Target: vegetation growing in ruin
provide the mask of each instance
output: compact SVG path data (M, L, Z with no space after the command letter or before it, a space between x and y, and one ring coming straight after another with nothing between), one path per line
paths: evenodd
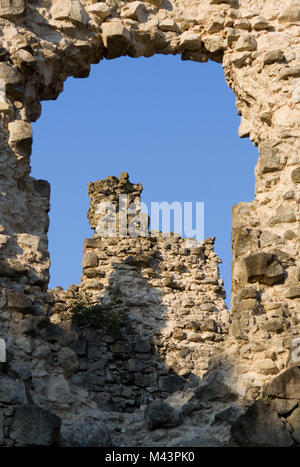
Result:
M124 308L120 307L120 299L118 295L110 295L111 300L109 304L103 304L79 303L71 310L73 322L80 326L90 326L96 329L102 329L110 333L116 337L120 337L122 328L127 318L127 314Z

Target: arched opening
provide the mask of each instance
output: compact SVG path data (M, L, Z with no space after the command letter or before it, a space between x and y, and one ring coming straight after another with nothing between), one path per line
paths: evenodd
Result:
M102 61L100 65L93 68L88 82L71 78L66 82L64 92L56 102L43 103L43 114L34 127L35 136L32 159L32 176L49 180L52 186L49 241L52 262L50 288L60 285L64 287L80 281L82 248L83 240L91 234L86 215L88 207L87 183L111 175L118 175L124 170L129 172L133 182L140 182L144 185L143 200L148 204L152 201L205 201L205 237L216 236L216 251L224 263L220 267L227 294L227 302L229 306L231 271L231 207L241 201L251 201L254 196L254 167L258 153L248 140L241 140L236 136L240 120L236 113L234 94L226 84L221 66L213 62L202 66L194 62L181 62L179 57L157 55L149 60L142 58L135 60L125 57L111 61Z

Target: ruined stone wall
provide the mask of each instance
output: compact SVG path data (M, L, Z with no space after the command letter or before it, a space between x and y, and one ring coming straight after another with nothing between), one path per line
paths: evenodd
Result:
M259 394L264 383L291 364L292 339L299 334L298 312L299 308L299 169L300 100L299 95L299 34L300 0L274 0L270 3L259 0L182 0L116 1L96 2L92 0L0 0L1 47L0 52L0 77L6 84L6 102L0 102L1 133L0 198L0 243L1 335L7 339L17 361L34 368L34 378L46 388L62 388L68 395L68 388L61 376L50 384L38 381L55 373L55 356L59 349L57 342L73 335L67 320L62 334L48 324L48 316L56 301L47 291L49 275L49 260L47 238L50 191L48 183L30 178L30 158L32 138L31 122L39 118L42 100L57 98L68 76L87 77L91 65L105 57L111 59L122 55L151 57L154 53L181 54L182 59L203 62L212 59L222 64L227 82L235 93L238 112L241 116L240 137L250 137L259 150L255 199L252 203L241 203L233 209L232 323L226 343L227 359L233 369L241 397L252 400ZM29 377L21 373L21 397L14 400L25 402L22 386ZM158 239L155 247L167 256L166 245ZM38 389L34 391L37 403L44 407L44 396L39 397ZM84 284L94 280L83 274ZM206 288L201 279L195 285ZM192 270L192 265L183 261L188 270ZM9 409L4 418L10 423ZM86 405L86 393L81 393L82 399ZM180 246L180 240L174 239L174 245ZM55 402L47 402L51 411ZM69 416L66 407L65 426ZM94 252L100 258L100 248ZM155 288L153 276L151 286Z
M80 303L90 306L100 304L104 307L113 307L120 313L125 312L128 329L123 335L125 342L110 338L108 351L120 356L120 370L125 378L132 373L132 382L139 396L147 397L147 391L155 398L162 392L175 392L168 389L169 381L174 380L174 388L181 389L185 382L184 377L195 385L207 371L210 359L223 351L224 336L228 333L229 315L224 299L225 294L219 274L218 264L220 261L213 249L214 239L208 239L200 243L174 235L165 237L159 232L148 232L148 236L130 237L99 237L96 233L93 239L87 239L84 244L83 261L83 273L81 282L74 290L70 300L70 291L55 291L55 312L51 317L51 323L59 324L65 319L71 319L73 307ZM114 199L117 206L119 194L131 194L136 186L121 178L109 177L90 186L91 204L89 211L89 219L92 227L97 230L97 211L96 207L104 199ZM167 375L171 373L178 376L160 380L159 375ZM111 379L104 380L101 385L108 388ZM136 358L132 358L132 352L138 349Z

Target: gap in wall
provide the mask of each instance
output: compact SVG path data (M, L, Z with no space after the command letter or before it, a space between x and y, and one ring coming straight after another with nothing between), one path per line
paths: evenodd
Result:
M43 102L42 116L34 125L34 141L32 159L32 176L48 180L51 185L51 201L49 243L51 262L51 273L50 288L60 285L64 288L80 281L83 240L92 235L86 216L89 204L87 183L111 175L119 176L122 171L129 171L131 182L141 182L145 188L141 199L149 205L151 201L195 201L205 202L205 237L216 236L215 250L223 261L220 270L227 294L226 304L230 305L231 274L231 209L234 204L243 201L252 201L254 197L254 170L258 155L257 150L248 139L239 139L237 132L240 120L235 107L235 96L226 83L221 65L213 62L202 64L191 62L182 62L179 56L167 56L157 55L149 59L142 58L134 59L124 57L92 66L90 77L86 80L69 78L65 84L64 91L56 101Z

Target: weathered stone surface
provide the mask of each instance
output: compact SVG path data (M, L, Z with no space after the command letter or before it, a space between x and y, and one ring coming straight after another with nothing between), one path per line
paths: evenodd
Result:
M93 267L97 267L99 262L98 258L96 254L92 252L86 252L84 256L82 261L82 265L83 269L86 268Z
M300 183L300 167L295 169L294 169L291 176L292 177L292 181L295 183Z
M267 52L266 53L264 56L264 65L270 65L274 63L279 62L282 60L284 55L283 54L282 50L278 49L274 49Z
M285 399L300 399L300 369L295 366L281 373L269 383L264 387L263 395L272 396Z
M58 0L54 0L53 3L52 14L54 19L59 20L65 20L70 21L76 24L86 24L88 20L88 16L82 4L77 0L65 0L62 2Z
M292 434L292 438L293 438L295 442L300 443L300 409L298 406L287 419L293 429Z
M14 290L7 290L7 303L9 308L18 310L19 311L27 312L32 306L32 304L25 294L22 293Z
M74 351L69 348L62 348L59 353L57 361L61 368L63 369L66 376L70 377L78 370L79 366L79 364L77 356Z
M25 11L25 1L23 0L1 0L0 3L0 17L8 19L13 20L13 19L23 15Z
M293 445L293 441L285 426L276 413L266 404L261 401L256 401L248 410L233 423L231 430L234 439L239 446L256 447L288 447Z
M284 10L279 17L279 20L283 22L295 22L300 20L300 4L299 0L291 0L288 5Z
M112 21L114 22L104 23L103 26L103 43L107 50L108 58L115 58L122 55L125 55L129 48L130 44L130 34L128 30L124 26L121 22Z
M214 372L209 375L207 379L203 381L195 391L195 397L199 400L203 402L208 401L216 401L221 400L225 402L229 401L233 401L237 399L237 395L223 380L223 376L218 372Z
M278 261L275 255L270 254L266 253L255 253L257 254L251 255L244 259L246 269L247 273L247 280L251 283L258 282L262 284L273 285L284 282L284 271L282 267Z
M172 427L180 425L183 421L183 418L180 412L177 411L168 404L164 402L159 401L155 401L148 406L145 410L145 420L148 430L154 430L158 428L165 427Z
M10 438L16 442L18 446L50 446L58 443L61 423L60 418L46 410L31 404L27 404L16 408L15 413L10 430Z
M280 170L281 168L280 158L278 152L278 150L272 146L272 142L266 142L259 146L260 157L258 166L261 173L268 173Z
M18 121L11 122L8 127L10 134L9 140L9 144L17 146L17 149L21 148L25 150L29 155L31 151L32 139L32 128L30 124L26 122L20 120L16 120Z
M300 298L300 285L292 285L288 290L286 294L286 297L290 299L295 299Z
M67 435L66 444L72 447L110 447L112 443L110 434L106 426L103 422L92 422L87 421L83 422L79 422L72 426Z
M166 376L162 376L159 380L158 383L160 390L166 392L170 392L170 393L178 391L182 389L185 382L184 378L181 377L177 375L170 375Z
M22 381L15 380L4 376L0 376L0 403L17 404L26 404L27 400L26 392L24 384Z
M69 385L67 381L63 375L55 375L49 377L46 390L47 396L47 401L55 402L61 404L69 404L72 400L72 396L70 390Z
M298 406L298 402L297 400L285 399L270 399L268 402L272 408L276 411L279 416L286 416Z

